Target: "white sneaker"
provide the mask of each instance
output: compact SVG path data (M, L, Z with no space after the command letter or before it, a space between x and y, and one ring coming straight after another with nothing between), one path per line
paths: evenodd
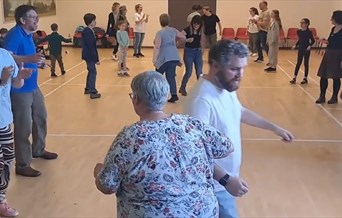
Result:
M19 212L15 209L9 206L10 205L6 202L2 202L4 203L0 203L0 216L9 217L15 217L19 215Z
M257 56L257 53L252 53L251 56L253 57Z
M112 59L116 61L118 60L118 58L116 54L112 54Z

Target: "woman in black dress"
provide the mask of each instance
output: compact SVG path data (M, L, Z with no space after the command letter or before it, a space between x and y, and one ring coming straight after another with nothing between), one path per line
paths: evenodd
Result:
M342 72L342 11L338 10L339 11L334 11L332 16L331 21L334 26L332 29L328 39L328 43L326 51L324 55L318 71L318 76L321 77L320 82L320 97L316 101L317 104L325 103L325 96L328 85L328 79L333 79L333 94L331 98L328 102L328 104L336 104L338 101L338 95L341 84Z

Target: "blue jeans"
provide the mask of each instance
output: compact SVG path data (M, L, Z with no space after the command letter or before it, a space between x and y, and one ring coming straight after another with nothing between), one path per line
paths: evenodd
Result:
M135 33L134 40L134 54L139 54L141 53L141 49L145 34L146 33L135 32L134 35Z
M236 199L226 191L218 191L220 192L216 192L215 194L218 200L219 204L219 218L238 218L238 212L236 203Z
M169 84L170 88L170 94L173 95L177 95L176 78L175 80L176 72L176 68L179 63L179 61L169 61L165 63L158 69L155 70L163 75L164 73L166 74L166 78Z
M266 42L267 38L267 32L260 30L258 33L257 44L256 42L258 53L258 58L259 60L263 60L263 54L262 50L264 49L266 53L267 54L268 54L269 48Z
M184 50L184 56L185 70L186 70L182 80L182 83L180 89L185 91L188 81L192 74L193 62L195 65L195 67L197 79L199 79L199 78L202 73L203 62L202 55L202 49L200 48L191 48L185 47Z
M86 90L92 93L96 93L96 89L95 87L97 72L95 62L86 62L87 66L88 73L87 76L86 81L86 85L85 90Z

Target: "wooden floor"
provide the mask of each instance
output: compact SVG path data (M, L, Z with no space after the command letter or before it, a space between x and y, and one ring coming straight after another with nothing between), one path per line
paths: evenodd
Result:
M249 184L250 193L238 201L241 217L342 217L342 104L317 106L314 102L319 93L318 79L316 73L322 57L312 52L309 85L290 85L289 81L292 76L296 59L296 51L282 50L280 54L278 72L274 74L266 74L263 70L266 64L257 64L251 59L246 71L239 93L240 100L245 105L271 120L291 130L298 138L293 144L285 144L272 134L268 132L249 127L243 126L243 158L242 175ZM98 67L97 88L104 97L93 101L83 94L86 74L86 66L80 59L80 49L63 48L69 50L69 54L64 54L64 61L67 71L66 76L50 79L48 69L40 71L39 80L41 90L44 94L48 113L48 128L47 149L59 153L59 159L54 161L34 160L32 165L43 172L40 178L26 178L13 175L8 193L9 202L21 212L20 217L39 217L43 218L58 217L116 217L116 196L103 196L95 187L92 173L95 163L102 161L114 137L123 126L130 124L138 119L133 110L129 96L131 78L120 78L116 76L117 64L110 57L111 49L99 50L102 64ZM152 49L142 49L146 57L142 59L133 59L131 49L128 64L132 77L140 72L153 68L151 63ZM179 102L167 105L167 111L181 113L185 97L181 97ZM184 69L180 67L177 71L177 81L180 82ZM192 77L190 85L196 82ZM205 63L204 72L209 68ZM301 80L303 71L297 79Z

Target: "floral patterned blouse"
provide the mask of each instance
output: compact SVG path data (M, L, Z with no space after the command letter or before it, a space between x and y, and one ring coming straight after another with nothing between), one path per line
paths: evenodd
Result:
M98 177L102 186L116 194L118 201L117 209L118 217L153 217L157 218L166 217L175 218L188 217L201 217L205 218L218 217L218 203L213 190L213 159L224 157L233 151L233 146L230 140L215 129L194 118L184 115L172 114L169 118L153 121L141 121L123 129L118 135L114 141L105 159L103 168Z

